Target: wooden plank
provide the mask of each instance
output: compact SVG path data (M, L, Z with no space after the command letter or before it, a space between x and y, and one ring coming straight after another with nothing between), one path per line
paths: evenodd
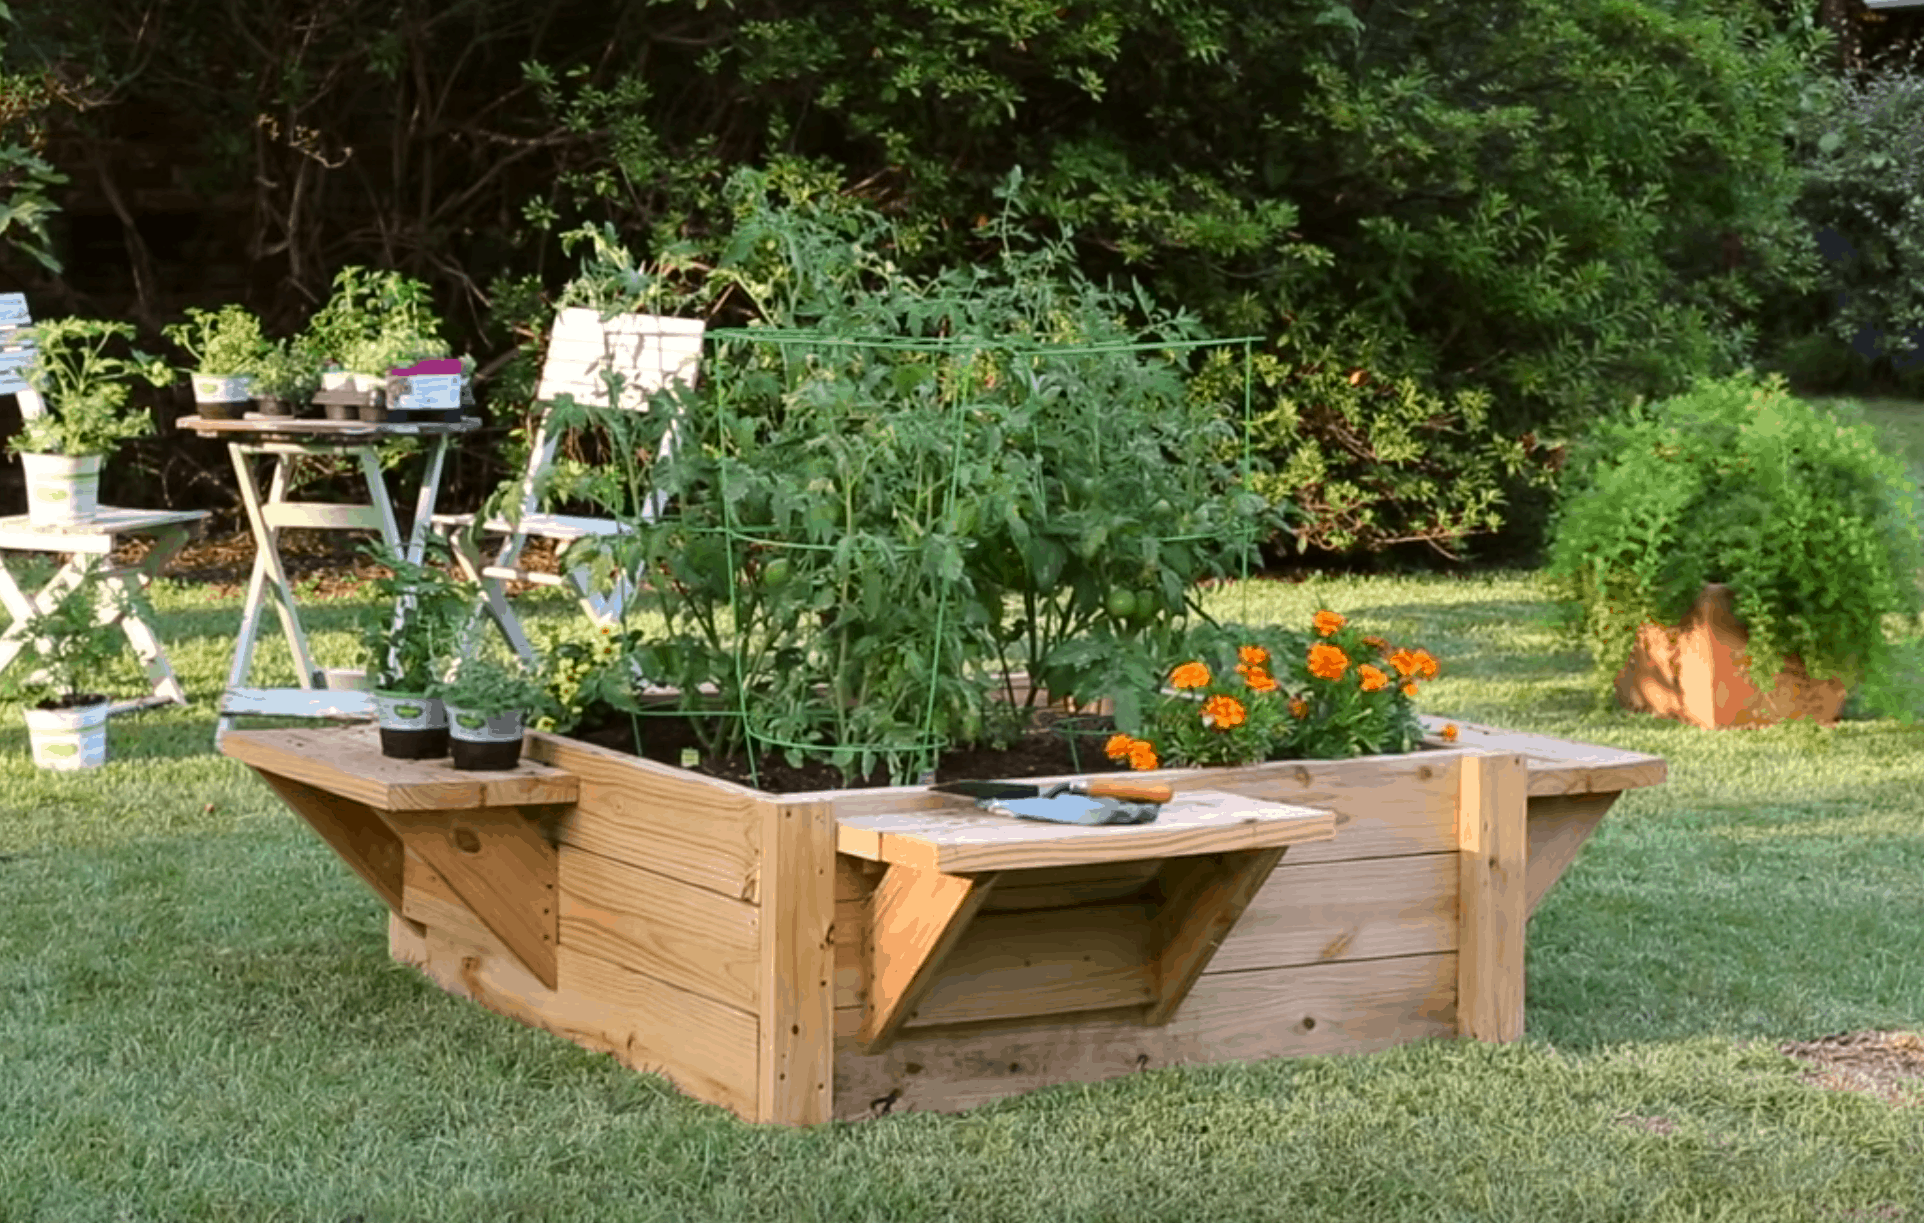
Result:
M565 844L560 847L560 941L606 960L753 1013L759 1010L760 913L755 905Z
M369 806L353 799L256 767L256 772L282 798L393 911L400 912L403 899L403 843Z
M1667 765L1663 758L1625 750L1455 721L1458 731L1455 748L1518 754L1528 759L1528 793L1532 796L1565 795L1610 792L1659 784L1667 778ZM1438 732L1451 720L1425 715L1419 719L1429 734L1424 743L1435 746L1446 746Z
M1480 756L1463 768L1459 820L1459 860L1458 1021L1460 1034L1479 1040L1503 1042L1518 1039L1523 1032L1525 947L1527 915L1527 772L1522 756L1508 753Z
M755 1016L684 991L565 946L558 949L558 988L547 987L489 934L472 942L431 927L417 939L390 926L390 948L444 989L532 1027L544 1029L585 1048L609 1054L633 1070L662 1075L683 1092L751 1121L756 1117L755 1064L757 1029Z
M1140 1024L1140 1007L1085 1016L905 1031L887 1051L864 1055L855 1043L863 1012L858 1008L839 1009L834 1116L850 1119L876 1115L884 1106L895 1112L926 1109L953 1111L1058 1083L1094 1082L1178 1064L1369 1052L1418 1039L1446 1037L1454 1033L1455 955L1445 954L1248 972L1205 974L1171 1023L1157 1028Z
M942 961L933 985L905 1021L904 1032L917 1027L1141 1006L1153 998L1149 971L1154 905L1096 906L1040 913L978 914Z
M498 771L459 771L446 760L401 760L381 756L377 728L367 726L348 728L310 728L232 732L221 739L218 750L257 769L300 780L383 811L441 811L529 805L567 804L576 800L582 786L572 775L525 757L515 769Z
M405 849L403 903L400 912L402 917L419 926L434 930L456 942L477 947L502 946L499 939L467 905L444 877L413 849Z
M968 805L937 812L911 811L895 815L838 816L839 827L852 834L838 841L842 852L866 857L874 833L881 861L952 874L1180 856L1281 846L1334 836L1335 817L1327 811L1258 800L1222 790L1190 790L1163 806L1155 823L1102 826L1058 824L996 815Z
M763 880L760 993L763 1001L758 1069L758 1120L804 1126L828 1120L832 1104L833 1054L833 961L834 821L828 804L765 800L761 805L769 864Z
M860 1032L861 1043L870 1051L886 1046L939 977L943 960L958 941L982 902L996 884L997 875L959 876L898 865L892 867L871 896L864 954L868 968L865 1017Z
M1150 974L1154 995L1144 1018L1150 1026L1165 1024L1179 1008L1223 941L1285 853L1285 847L1237 853L1175 859L1165 864L1160 877L1166 896L1155 917L1152 941L1155 951Z
M537 732L528 736L526 755L579 778L578 806L557 825L558 839L565 843L753 903L759 903L763 824L756 791L577 741Z
M1532 914L1544 896L1574 860L1579 850L1619 797L1615 792L1579 795L1534 797L1529 802L1528 822L1527 911Z
M228 687L219 698L219 710L225 716L293 717L366 721L376 716L371 699L367 691L323 689Z
M1458 778L1465 753L1424 753L1343 761L1293 761L1211 771L1210 784L1263 800L1318 808L1334 812L1336 833L1334 839L1292 846L1287 860L1292 864L1455 851ZM1181 788L1171 775L1150 773L1145 778L1169 780Z
M489 930L549 988L556 986L558 932L557 855L537 824L518 809L497 807L455 812L387 813L407 848L433 868Z
M67 552L105 556L118 546L121 536L147 534L202 521L211 511L166 511L102 507L84 523L35 526L27 515L0 516L0 549L41 552Z
M1294 850L1275 870L1224 941L1211 966L1213 971L1230 971L1455 951L1459 934L1457 906L1460 865L1455 853L1297 865Z
M383 531L385 521L377 506L302 502L279 502L262 506L263 520L272 528L299 528L321 530L354 530Z

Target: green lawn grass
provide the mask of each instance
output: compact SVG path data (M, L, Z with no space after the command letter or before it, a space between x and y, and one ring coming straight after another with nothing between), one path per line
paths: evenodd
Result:
M1300 625L1320 606L1437 654L1446 670L1421 699L1425 712L1657 753L1671 763L1668 784L1627 794L1530 923L1527 1039L1507 1048L1434 1041L1376 1055L1150 1071L1109 1084L1060 1086L956 1116L907 1114L796 1132L750 1126L605 1059L451 997L386 959L384 910L246 769L212 752L212 698L223 680L238 601L164 583L157 593L170 650L196 704L115 721L107 767L86 775L41 774L28 764L16 709L0 708L0 1220L997 1220L1924 1220L1924 1110L1812 1087L1774 1045L1849 1029L1918 1027L1924 1018L1916 900L1924 873L1924 732L1877 720L1712 733L1591 707L1586 658L1556 642L1546 594L1530 573L1240 583L1210 595L1219 616ZM311 620L324 662L347 662L353 600L319 606ZM292 676L270 627L261 659Z

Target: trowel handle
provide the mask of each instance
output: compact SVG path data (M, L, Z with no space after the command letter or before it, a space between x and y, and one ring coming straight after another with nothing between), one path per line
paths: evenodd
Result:
M1117 780L1090 780L1082 789L1090 796L1160 804L1169 802L1173 796L1173 789L1168 784Z

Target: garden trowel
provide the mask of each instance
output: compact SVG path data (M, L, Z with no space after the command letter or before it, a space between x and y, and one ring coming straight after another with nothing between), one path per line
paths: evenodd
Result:
M1054 822L1092 825L1149 823L1156 820L1160 805L1174 797L1170 786L1156 783L1097 780L1057 783L1047 788L1017 783L978 781L963 781L931 785L931 790L973 797L984 810L1013 817Z

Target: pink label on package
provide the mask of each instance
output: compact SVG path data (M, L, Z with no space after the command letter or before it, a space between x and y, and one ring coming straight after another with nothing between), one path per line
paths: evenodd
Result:
M462 371L461 362L457 357L443 359L425 359L407 367L392 367L389 372L391 376L438 375L460 375Z

